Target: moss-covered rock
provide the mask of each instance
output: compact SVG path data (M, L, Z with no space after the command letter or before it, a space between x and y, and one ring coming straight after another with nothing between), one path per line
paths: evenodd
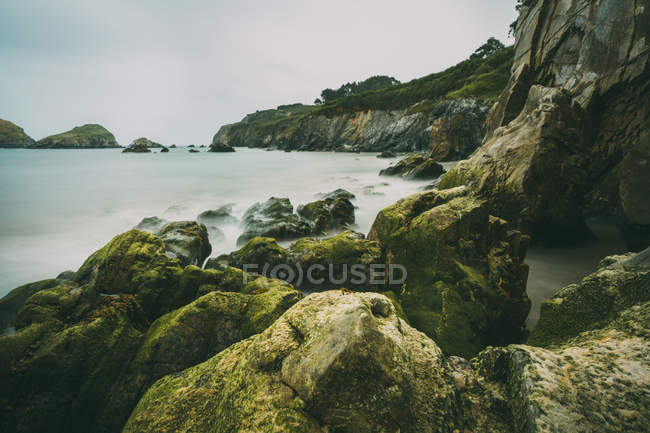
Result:
M562 289L551 298L542 303L539 321L531 333L528 340L529 344L546 347L561 344L585 331L599 328L608 323L623 310L635 305L650 301L650 248L641 253L606 258L596 272L587 276L578 284L572 284Z
M11 122L6 120L0 119L0 148L23 148L32 146L34 144L34 140L26 134L23 129Z
M119 146L113 134L100 125L96 124L87 124L82 126L76 127L69 131L60 134L49 136L38 141L31 147L40 149L49 148L71 149L82 148L114 148Z
M58 279L49 279L23 285L14 289L1 299L0 300L0 331L14 324L14 321L18 312L22 307L26 300L34 294L42 290L51 288L56 286L62 282L62 280L57 278Z
M179 373L162 378L147 391L131 415L123 432L254 431L297 432L321 432L434 431L451 432L455 430L508 431L496 414L466 395L459 395L460 383L465 391L478 387L470 371L459 369L448 361L433 342L398 318L390 301L379 294L343 294L337 291L311 295L294 306L264 332L230 347L204 363Z
M99 431L119 431L142 395L154 382L165 375L180 371L205 361L234 343L264 330L303 296L291 286L280 281L258 278L253 281L248 289L243 293L211 291L189 304L160 317L149 328L135 356L111 390L98 421Z
M401 304L411 324L433 338L446 353L470 357L486 346L521 341L524 336L524 322L531 305L525 293L528 267L523 264L528 239L517 232L507 230L505 221L490 216L485 203L472 195L469 189L463 187L443 191L433 190L410 196L379 212L368 238L380 242L385 263L403 265L407 271L407 281L400 287L395 287Z
M167 254L172 257L177 258L182 266L190 265L201 266L212 250L208 237L208 231L205 225L197 223L193 221L177 221L165 225L157 234L163 241L165 245Z
M146 217L141 220L134 228L154 234L158 233L163 227L170 222L162 218L155 216L151 217Z
M275 239L266 237L255 237L247 242L241 249L233 252L228 257L228 261L231 266L242 268L248 264L257 264L260 271L267 264L271 267L282 264L287 263L288 259L288 254L287 250L279 246Z

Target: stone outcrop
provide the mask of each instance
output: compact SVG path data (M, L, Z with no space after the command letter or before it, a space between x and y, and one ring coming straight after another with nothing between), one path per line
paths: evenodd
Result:
M308 236L312 230L310 223L305 219L293 213L293 206L288 198L280 198L272 197L266 201L254 204L246 211L242 219L245 232L238 238L237 243L240 245L256 236L271 237L281 240L294 239L304 236Z
M36 142L32 147L42 149L78 149L101 148L115 148L119 146L113 134L100 125L96 124L87 124L82 126L76 127L69 131L59 134L46 137Z
M300 150L361 151L380 151L387 150L402 152L424 151L433 146L444 160L458 158L453 149L458 148L460 153L469 153L480 145L486 117L490 102L476 99L444 100L423 111L413 112L409 109L393 110L364 110L330 116L321 114L305 115L305 110L309 111L311 107L290 105L247 115L241 122L221 127L213 139L212 145L222 145ZM264 118L270 122L258 122Z
M34 140L26 134L23 129L11 122L6 120L0 119L0 148L23 148L30 147L34 144Z
M524 2L517 26L517 40L515 58L509 83L489 115L487 135L481 148L466 162L460 164L443 178L441 186L453 186L464 183L473 185L490 203L493 213L542 237L562 237L585 232L583 216L593 191L611 174L620 189L613 206L631 246L638 250L650 244L648 225L648 195L644 193L650 183L647 167L650 94L650 74L648 70L649 11L648 2L635 0L590 2L580 1L541 0Z
M293 307L263 333L232 346L206 362L172 376L167 376L154 384L140 401L126 424L124 432L252 431L299 432L387 432L446 431L473 429L481 425L484 431L506 431L505 426L489 417L485 406L470 403L470 397L458 395L458 384L465 380L467 373L452 366L433 342L400 319L390 301L379 294L342 294L338 291L311 295Z
M341 196L331 195L320 200L298 206L296 210L298 215L312 222L312 233L318 235L333 231L339 231L355 223L355 211L354 206L349 198Z
M202 270L193 266L180 267L179 260L166 256L164 240L145 232L133 230L119 236L89 258L74 276L76 281L58 279L41 282L19 288L1 301L1 320L15 327L16 333L0 337L0 430L18 432L96 431L109 432L120 431L135 404L151 383L163 376L204 361L231 344L265 329L303 296L283 281L247 276L238 269Z
M165 147L161 144L148 139L145 137L141 137L132 141L129 147L143 146L147 148L162 148Z
M231 146L225 143L217 142L211 144L208 151L210 152L217 153L224 153L235 152L235 149Z
M205 225L197 223L193 221L177 221L165 225L157 234L163 241L165 245L167 255L173 258L177 258L182 266L190 265L201 266L205 260L210 254L212 249L208 239L208 231Z
M152 152L148 146L145 146L147 145L143 143L139 143L137 144L131 143L128 147L123 150L122 153L150 153Z
M506 221L490 215L486 202L474 196L466 186L442 191L432 190L410 196L382 210L377 216L368 237L380 243L385 263L403 265L408 272L405 284L394 288L411 325L429 335L448 354L470 357L489 345L505 344L524 340L524 322L531 306L525 292L528 268L523 262L527 248L528 238L515 231L508 230Z

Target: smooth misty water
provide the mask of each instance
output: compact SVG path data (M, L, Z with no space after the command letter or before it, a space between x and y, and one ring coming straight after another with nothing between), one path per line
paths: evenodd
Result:
M417 191L428 182L416 182L378 176L378 171L395 160L378 159L374 154L272 152L250 149L238 149L236 153L189 153L184 147L161 154L122 154L120 149L92 150L0 150L0 297L21 284L55 276L66 269L76 270L88 256L118 234L130 229L144 217L157 215L168 220L193 220L202 211L232 202L235 216L240 217L251 204L274 196L290 198L294 206L316 199L315 194L343 188L355 193L357 230L367 234L378 211L399 199ZM527 291L534 305L528 322L531 326L537 320L540 303L562 287L594 271L595 266L604 256L626 251L619 235L607 224L595 221L592 225L601 242L567 249L532 248L527 259L531 267ZM221 226L227 238L219 242L212 241L214 256L236 249L235 241L242 229L237 225Z
M236 153L189 153L184 147L162 154L122 154L120 149L90 150L0 150L0 296L23 283L56 276L59 272L69 269L76 270L88 256L118 234L130 229L144 217L156 215L169 220L194 220L200 212L230 203L234 204L233 214L239 218L250 205L273 196L290 198L293 206L315 200L315 194L343 188L355 194L357 230L367 234L378 211L399 199L415 192L428 182L414 182L378 176L378 172L394 160L378 159L375 154L284 152L238 148ZM221 227L227 238L217 243L212 240L213 256L236 250L235 241L242 230L236 225Z

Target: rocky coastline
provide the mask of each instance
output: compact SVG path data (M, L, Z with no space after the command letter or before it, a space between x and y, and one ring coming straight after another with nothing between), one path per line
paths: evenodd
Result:
M647 1L523 1L510 79L498 99L444 98L422 111L367 109L326 115L309 106L293 105L248 115L241 123L223 126L213 139L210 152L231 152L239 146L295 150L361 151L412 152L382 174L436 180L430 189L397 200L377 213L369 233L354 232L355 196L340 188L296 207L285 196L254 203L238 221L227 203L207 209L193 221L170 221L150 216L88 257L79 269L18 287L0 300L0 325L7 330L0 338L0 430L16 432L474 432L645 432L650 424L650 178L650 139ZM524 324L529 311L527 251L533 242L575 242L589 235L585 219L594 213L615 218L631 252L604 258L589 276L558 290L542 304L539 322L530 330ZM95 124L31 144L37 148L116 147L112 134ZM212 244L225 224L238 224L241 233L237 251L211 258ZM386 270L401 265L405 277L396 282ZM447 172L438 162L466 158ZM358 283L345 270L361 265ZM268 276L264 269L281 267L283 271ZM131 147L150 151L145 141Z

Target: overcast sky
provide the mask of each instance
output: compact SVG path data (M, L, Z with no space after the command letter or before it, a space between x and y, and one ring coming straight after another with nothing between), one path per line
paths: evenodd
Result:
M312 103L322 89L380 74L394 76L402 82L444 69L465 58L491 35L506 42L508 26L515 19L514 0L316 0L236 0L129 0L0 0L0 118L15 122L36 139L86 123L100 123L113 133L123 146L141 135L168 144L208 144L220 125L240 120L247 113L292 102Z

